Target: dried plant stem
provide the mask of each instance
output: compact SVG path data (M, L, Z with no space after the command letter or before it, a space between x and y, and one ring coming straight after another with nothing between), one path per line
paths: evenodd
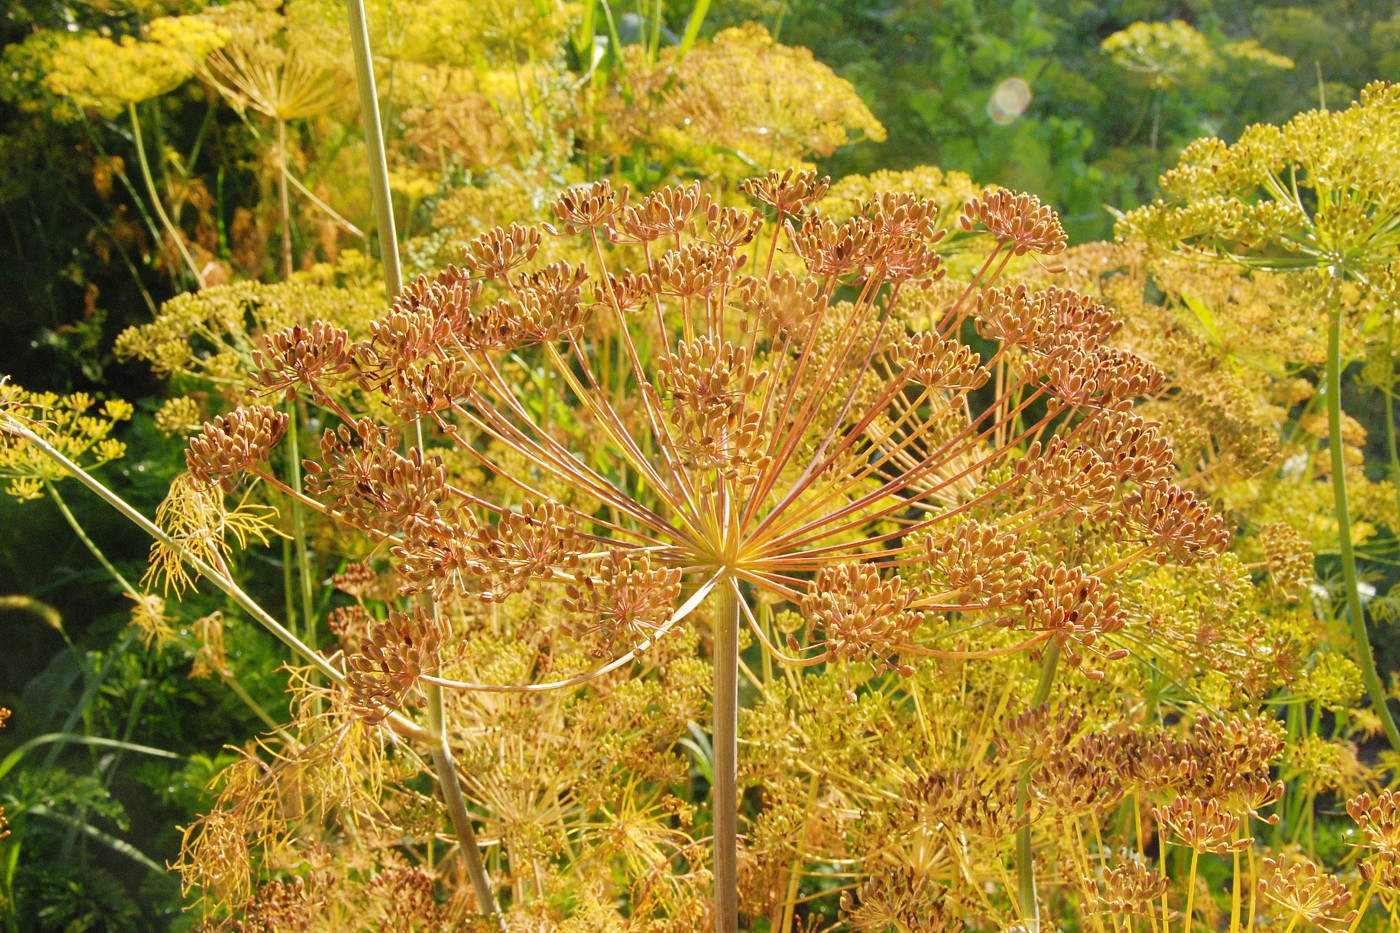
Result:
M386 288L391 299L397 296L402 289L402 274L399 260L383 135L378 107L376 85L368 39L368 31L363 0L346 0L358 92L369 167L369 174Z
M433 737L431 752L444 800L461 847L466 868L482 912L499 921L499 912L482 858L446 732L442 686L428 683L425 688L429 729Z
M1356 660L1361 670L1374 708L1392 748L1400 752L1400 732L1387 704L1387 694L1377 671L1359 593L1357 567L1352 538L1342 436L1341 385L1341 334L1342 312L1335 299L1336 281L1335 276L1328 297L1330 319L1325 399L1328 413L1329 444L1334 501L1344 581L1348 621L1355 646Z
M740 615L737 583L724 579L716 589L714 632L714 659L713 740L714 767L711 805L714 833L714 858L715 933L738 933L737 833L738 790L737 783L737 742L739 635Z
M128 112L132 127L134 144L144 180L151 197L154 210L177 248L201 290L205 286L204 278L182 237L165 210L152 174L145 150L142 132L135 102L128 102Z
M1020 907L1028 933L1040 933L1039 905L1035 879L1032 831L1029 816L1030 794L1030 763L1026 762L1022 765L1017 784L1017 823L1016 856ZM1029 706L1032 711L1047 702L1056 671L1062 644L1057 640L1051 640L1045 648L1039 681Z

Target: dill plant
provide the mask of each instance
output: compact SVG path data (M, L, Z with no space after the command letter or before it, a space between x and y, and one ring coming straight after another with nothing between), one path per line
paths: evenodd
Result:
M1163 198L1124 217L1121 231L1196 259L1228 262L1241 269L1276 273L1319 308L1316 331L1326 330L1325 373L1319 396L1325 405L1334 515L1343 581L1342 594L1358 667L1391 747L1400 749L1400 736L1375 664L1360 594L1350 498L1341 391L1350 356L1368 343L1381 345L1380 368L1391 471L1397 468L1393 398L1395 288L1394 265L1400 254L1400 201L1387 167L1400 145L1400 94L1395 85L1377 81L1363 90L1359 100L1343 111L1309 110L1282 126L1251 126L1234 145L1204 138L1186 149L1178 165L1163 177Z
M1114 643L1124 624L1114 577L1140 562L1186 562L1219 552L1226 540L1218 519L1169 479L1170 453L1127 401L1158 386L1157 371L1105 342L1117 326L1102 305L1070 291L993 285L1013 258L1064 248L1055 216L1030 196L994 191L963 209L953 238L986 248L965 284L946 288L937 251L954 217L941 204L909 194L875 193L839 224L810 209L828 185L810 173L773 173L745 185L766 212L718 205L697 185L663 189L634 203L606 183L566 191L554 202L555 226L497 228L476 239L458 267L412 284L360 342L333 325L296 326L262 337L254 383L265 393L302 392L341 427L326 431L301 493L262 466L288 427L285 414L249 405L207 424L190 445L188 484L230 490L250 477L353 530L392 555L405 605L384 619L365 618L363 638L339 668L290 638L345 694L361 720L473 759L444 724L415 725L410 702L429 693L528 695L580 687L628 667L702 611L712 619L714 925L735 930L738 911L738 692L741 630L746 627L772 659L794 668L866 666L908 675L925 659L986 659L1035 650L1047 685L1060 656L1093 676L1127 651ZM471 604L514 605L552 601L561 676L526 684L466 678L483 660L470 657ZM1100 528L1118 544L1112 558L1094 570L1065 564L1059 525ZM758 604L789 604L806 620L785 645ZM493 775L436 769L445 786L459 776L489 799ZM578 261L535 262L548 240L574 244ZM453 820L465 853L477 848L462 805ZM991 342L987 362L964 341L973 327ZM190 559L189 547L163 533L172 558ZM1034 916L1035 889L1023 881L1021 911Z

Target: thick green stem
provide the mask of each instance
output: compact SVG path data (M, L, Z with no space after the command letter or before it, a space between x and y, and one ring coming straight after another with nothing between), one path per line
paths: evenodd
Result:
M132 127L134 142L143 177L151 197L153 208L201 289L205 287L205 282L201 271L190 253L181 233L177 229L164 209L160 195L151 172L149 162L146 154L135 102L129 102L128 111Z
M402 276L399 261L386 158L372 61L369 48L368 31L363 0L347 0L347 6L354 62L369 164L369 173L386 287L391 298L396 297L402 289Z
M432 753L441 791L457 836L469 877L483 913L499 920L499 912L482 858L446 733L442 687L428 683L425 687L429 728L433 738Z
M716 931L720 933L738 933L737 828L738 802L737 748L739 633L740 617L739 596L731 582L724 579L716 589L714 636L713 761L713 783L711 795L714 835L713 845Z
M1034 854L1029 813L1030 805L1030 761L1021 766L1017 787L1017 825L1016 852L1019 898L1025 926L1029 933L1040 933L1039 907L1034 868ZM1048 701L1061 651L1061 643L1052 639L1045 650L1039 680L1029 708L1035 710Z
M1347 616L1356 652L1355 659L1361 669L1373 705L1393 749L1400 751L1400 732L1387 705L1387 694L1377 671L1359 593L1357 568L1352 538L1342 436L1341 385L1342 364L1341 355L1341 335L1342 313L1339 307L1329 307L1329 334L1326 394L1334 503L1339 534L1339 546L1343 570ZM1329 305L1335 304L1335 286L1329 292Z

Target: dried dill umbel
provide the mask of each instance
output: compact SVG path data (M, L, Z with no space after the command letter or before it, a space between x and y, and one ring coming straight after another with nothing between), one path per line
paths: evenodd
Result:
M295 752L273 765L250 763L186 854L234 902L249 900L253 880L229 867L239 849L290 842L311 788L334 788L340 829L397 825L382 795L394 782L371 733L406 745L391 758L432 768L444 806L426 822L450 826L481 914L545 899L557 858L574 859L578 877L611 878L608 899L645 889L658 915L692 910L695 890L711 886L716 930L737 930L740 899L738 727L741 635L754 641L762 666L825 678L855 705L925 674L1031 656L1047 691L1061 659L1091 681L1110 676L1137 634L1120 592L1131 572L1212 561L1229 543L1223 521L1175 479L1172 451L1132 402L1163 385L1154 365L1110 342L1120 327L1112 311L1084 293L1007 281L1027 266L1049 276L1066 240L1056 215L1032 195L986 191L954 218L945 203L907 192L870 192L838 221L815 207L830 185L812 172L781 171L743 185L756 207L739 212L693 184L638 196L605 182L568 189L551 204L555 224L493 229L467 245L464 263L413 283L358 340L334 325L297 321L259 336L253 392L314 407L325 426L319 444L302 446L304 487L268 467L299 434L285 413L257 402L210 420L192 440L179 498L166 506L159 562L178 588L188 562L246 601L227 573L227 545L266 533L267 517L243 487L285 496L391 567L401 590L382 602L347 589L362 611L338 618L348 650L333 662L259 615L327 679L321 712L303 704ZM850 863L840 820L816 819L822 858L857 865L866 917L908 916L944 882L894 890L918 838ZM708 867L687 828L666 823L685 740L704 750L711 786ZM949 816L1027 832L1028 772L1001 762L998 799L966 802ZM1209 850L1237 843L1222 803L1184 795L1197 809L1159 809L1177 834ZM749 890L742 900L790 919L807 841L776 900ZM606 731L578 711L593 696L621 727ZM1034 864L1020 857L1021 902L1034 912ZM352 778L344 754L369 756L373 781ZM981 258L948 277L943 251ZM712 675L709 711L696 709L697 680ZM1078 799L1076 769L1066 766L1062 799ZM554 743L536 754L520 738L530 732ZM488 873L481 842L502 847ZM939 303L911 300L938 284ZM688 685L669 700L659 685Z
M951 236L986 251L985 262L926 331L905 323L902 300L943 277L938 245L950 234L946 208L912 194L874 193L838 224L810 208L828 185L811 173L774 173L745 184L760 209L740 218L694 186L664 189L636 201L605 182L566 191L552 206L558 225L490 230L466 247L466 264L416 282L361 342L316 324L266 336L256 383L264 393L308 393L344 424L324 434L304 499L394 555L406 596L427 601L443 619L478 600L509 606L522 599L552 601L561 623L551 639L573 639L602 665L538 683L479 682L453 675L454 628L396 613L346 656L355 708L375 723L424 689L523 694L609 677L702 612L713 620L716 891L721 930L734 928L737 644L745 626L774 661L799 669L865 663L908 674L925 661L1049 651L1094 676L1127 652L1114 639L1127 623L1113 593L1115 577L1136 564L1189 563L1220 551L1227 539L1220 521L1170 482L1171 450L1129 409L1160 378L1149 364L1105 343L1117 325L1095 300L1061 288L1038 291L991 285L1010 258L1056 255L1065 245L1056 217L1033 196L997 191L971 202ZM252 406L208 426L193 443L200 481L222 484L236 469L295 495L258 462L278 427ZM1111 562L1069 567L1057 556L1059 529L1096 527L1125 545ZM368 421L354 411L357 392L418 421L424 441L403 456L396 439L413 425ZM480 467L486 486L457 486L434 451L453 448ZM782 645L762 605L790 605L808 621ZM544 237L575 244L580 262L534 266ZM979 624L954 634L936 620L953 611ZM994 340L990 353L963 342L974 327ZM506 376L517 359L533 374L524 386ZM490 769L472 779L489 795Z

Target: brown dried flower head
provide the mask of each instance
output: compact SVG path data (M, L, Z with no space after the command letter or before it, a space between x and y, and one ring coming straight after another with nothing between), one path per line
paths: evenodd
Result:
M997 240L1011 244L1014 254L1020 255L1030 252L1042 255L1051 255L1063 251L1067 243L1067 236L1053 210L1042 204L1037 196L1027 193L1018 193L1005 189L986 190L983 195L968 202L959 221L964 230L971 231L977 224L987 229Z
M876 567L864 562L821 568L801 601L802 609L816 631L822 635L826 656L832 658L844 657L892 664L890 659L906 647L910 633L923 621L922 613L908 609L913 598L897 576L882 580Z
M352 706L357 714L369 724L379 723L401 706L418 685L420 675L437 673L443 633L431 616L422 610L412 615L394 610L386 621L375 624L360 644L358 653L346 658L347 680Z
M1158 820L1166 834L1181 844L1198 852L1220 854L1243 851L1253 843L1252 838L1237 834L1241 824L1240 818L1229 811L1224 803L1216 798L1203 799L1187 796L1179 796L1166 806L1152 808L1153 817Z
M227 488L231 487L232 479L264 461L286 431L289 416L266 406L252 406L239 408L204 424L200 434L191 439L186 454L187 467L192 478L207 485L220 484Z
M782 171L771 170L763 176L746 180L741 183L741 189L754 200L776 209L781 217L799 214L808 206L823 198L830 187L831 181L829 177L819 177L815 171L787 169Z
M1355 910L1343 912L1351 900L1351 890L1334 875L1325 872L1309 859L1298 856L1263 859L1264 871L1258 883L1260 893L1284 911L1290 925L1301 918L1321 929L1337 933L1348 928L1357 915Z
M593 566L574 572L575 582L565 585L562 607L580 618L569 627L576 637L595 642L593 652L597 657L610 656L621 646L629 646L653 634L670 616L681 591L681 575L678 569L653 566L648 553L633 557L614 549Z
M352 364L351 347L348 332L340 328L318 321L306 327L299 325L262 337L261 348L254 351L252 359L257 370L253 381L263 393L285 391L288 399L294 398L297 385L307 385L320 394L319 384L348 372Z

